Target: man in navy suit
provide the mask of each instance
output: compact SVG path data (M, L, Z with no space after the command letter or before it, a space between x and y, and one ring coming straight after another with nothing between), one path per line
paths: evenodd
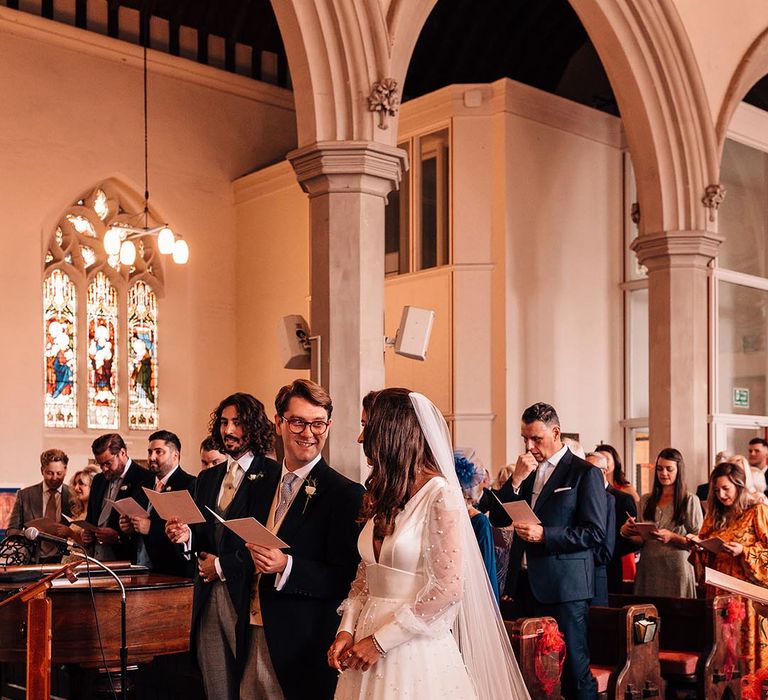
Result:
M588 607L594 592L594 551L604 541L607 506L603 478L599 470L573 454L561 443L559 418L554 408L546 403L536 403L523 412L521 430L526 452L518 457L512 475L499 491L501 501L526 500L541 523L514 523L515 535L511 551L506 591L514 597L515 617L553 616L565 638L566 650L563 678L563 691L566 698L595 699L597 694L596 682L590 671L587 641Z

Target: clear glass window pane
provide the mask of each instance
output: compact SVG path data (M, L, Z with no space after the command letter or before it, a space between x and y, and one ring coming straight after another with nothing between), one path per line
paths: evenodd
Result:
M768 278L768 153L726 139L721 168L721 182L728 193L719 208L718 221L718 231L725 239L719 250L718 267Z
M419 138L420 160L420 200L419 233L417 241L417 269L427 269L449 263L449 138L448 129L437 132Z
M628 292L629 333L628 344L628 370L630 399L629 404L630 417L637 418L647 417L649 413L649 378L648 289L639 289Z
M725 426L725 445L717 445L717 452L723 451L729 456L738 454L747 457L748 453L748 445L750 440L756 437L765 438L765 429L761 427L751 427Z
M729 414L765 415L768 411L766 399L766 377L767 373L766 337L768 309L768 292L721 281L718 290L718 412Z
M385 209L385 274L402 274L410 271L409 261L410 193L410 172L403 172L399 188L390 192ZM408 152L409 163L411 158L409 143L398 145Z

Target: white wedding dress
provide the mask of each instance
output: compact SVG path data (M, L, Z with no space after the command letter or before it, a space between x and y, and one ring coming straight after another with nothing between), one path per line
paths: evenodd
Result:
M460 518L466 518L466 507L441 476L429 480L407 503L396 519L393 533L383 540L378 563L375 559L373 545L373 520L368 520L360 535L358 545L362 560L348 597L341 605L342 621L339 629L352 633L356 641L373 634L387 654L367 671L346 670L341 673L335 696L337 700L391 700L395 698L450 698L454 700L475 700L477 695L451 630L462 598L462 544Z

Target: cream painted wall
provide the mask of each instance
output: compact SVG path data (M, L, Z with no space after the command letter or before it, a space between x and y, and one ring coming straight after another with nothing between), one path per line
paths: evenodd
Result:
M93 435L79 430L73 433L42 431L41 295L43 247L64 207L105 178L115 177L138 193L143 191L140 51L137 47L0 7L0 91L5 96L0 111L0 202L5 220L1 232L6 252L0 322L7 339L0 351L4 377L0 394L0 438L5 446L0 483L32 483L38 479L39 454L45 447L60 446L70 453L71 472L85 464ZM160 301L160 379L161 425L178 433L185 446L184 463L193 471L197 470L197 445L205 433L208 414L222 396L238 388L235 342L237 330L237 243L232 181L241 174L282 158L296 143L291 93L181 59L150 52L150 178L152 206L188 240L191 252L187 267L166 266L166 297ZM146 433L124 433L133 455L145 456Z
M508 268L506 277L507 319L507 458L510 462L520 451L519 417L525 407L536 401L547 401L557 408L564 431L579 433L586 448L601 440L620 446L623 441L619 423L622 413L622 294L620 289L622 262L622 164L619 143L596 139L586 131L575 133L508 113L496 131L504 132L506 211L505 232ZM611 118L575 104L572 111L587 121Z
M237 313L237 383L240 390L251 392L264 403L271 418L274 413L274 397L281 386L301 377L309 378L309 371L285 369L279 340L282 316L300 314L309 322L309 271L308 200L298 185L293 170L287 160L239 179L235 183L237 243L236 277Z

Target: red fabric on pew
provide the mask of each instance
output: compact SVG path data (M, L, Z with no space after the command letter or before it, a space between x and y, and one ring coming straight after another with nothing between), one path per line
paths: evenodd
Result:
M694 653L659 650L659 658L662 675L695 675L697 666L699 659L699 655Z
M607 692L610 676L614 669L611 667L600 666L594 665L590 665L590 669L597 682L597 692L600 693Z

